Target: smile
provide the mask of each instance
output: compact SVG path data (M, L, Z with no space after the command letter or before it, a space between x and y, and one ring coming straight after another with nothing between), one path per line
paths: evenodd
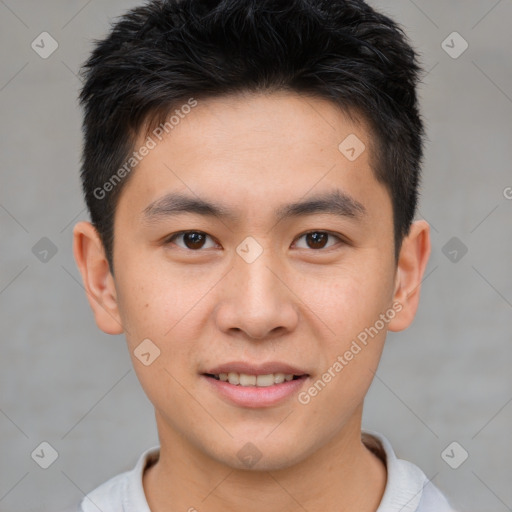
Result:
M228 372L230 373L210 374L206 374L207 376L233 385L246 386L268 387L277 384L281 384L301 377L297 375L280 373L273 373L262 375L252 375L244 373Z

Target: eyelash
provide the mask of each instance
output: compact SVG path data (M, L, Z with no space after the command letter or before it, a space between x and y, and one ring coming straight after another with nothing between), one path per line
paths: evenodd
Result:
M208 237L213 240L211 236L206 233L202 231L189 230L177 232L171 235L164 240L164 244L171 244L174 240L180 236L187 234L194 233L204 235ZM312 233L317 233L326 234L331 237L337 239L341 244L347 243L342 237L338 235L328 231L322 230L310 230L298 236L295 240L298 240ZM335 244L326 248L316 249L309 249L312 251L319 252L323 251L327 251L339 244ZM204 249L202 248L195 250L178 246L179 248L189 252L200 252Z

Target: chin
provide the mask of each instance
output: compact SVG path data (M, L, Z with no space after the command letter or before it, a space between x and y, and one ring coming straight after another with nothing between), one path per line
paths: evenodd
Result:
M230 446L223 449L221 447L221 453L211 453L211 456L216 459L221 463L234 469L254 471L273 471L284 470L296 464L308 456L304 451L304 439L299 443L289 436L285 438L277 436L271 440L266 432L258 436L245 436L237 437L229 442ZM296 451L298 446L302 448L301 452Z

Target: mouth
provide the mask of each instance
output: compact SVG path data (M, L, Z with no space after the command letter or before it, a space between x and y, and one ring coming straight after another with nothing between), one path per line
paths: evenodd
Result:
M232 385L247 387L267 387L280 384L294 380L304 379L309 375L303 374L298 375L294 374L277 373L261 374L257 375L244 373L232 372L226 373L212 374L208 373L202 374L218 381L227 382Z
M282 362L269 362L262 364L254 364L240 361L236 362L226 363L216 367L208 369L200 375L208 385L208 389L229 404L246 408L263 408L277 406L291 399L305 386L310 375L301 369Z

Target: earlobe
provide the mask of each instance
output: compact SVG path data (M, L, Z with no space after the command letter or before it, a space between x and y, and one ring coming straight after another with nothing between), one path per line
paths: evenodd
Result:
M110 271L101 240L97 231L91 223L83 221L76 224L73 231L73 253L83 281L89 303L94 314L98 327L107 334L121 334L124 330L122 325L117 302L117 293L114 280Z
M393 298L393 303L399 303L401 307L399 314L389 323L389 330L394 331L400 331L406 328L412 323L418 307L420 294L421 283L431 250L430 235L430 227L426 221L422 220L412 223L408 236L404 238L400 252L395 281L395 290Z

